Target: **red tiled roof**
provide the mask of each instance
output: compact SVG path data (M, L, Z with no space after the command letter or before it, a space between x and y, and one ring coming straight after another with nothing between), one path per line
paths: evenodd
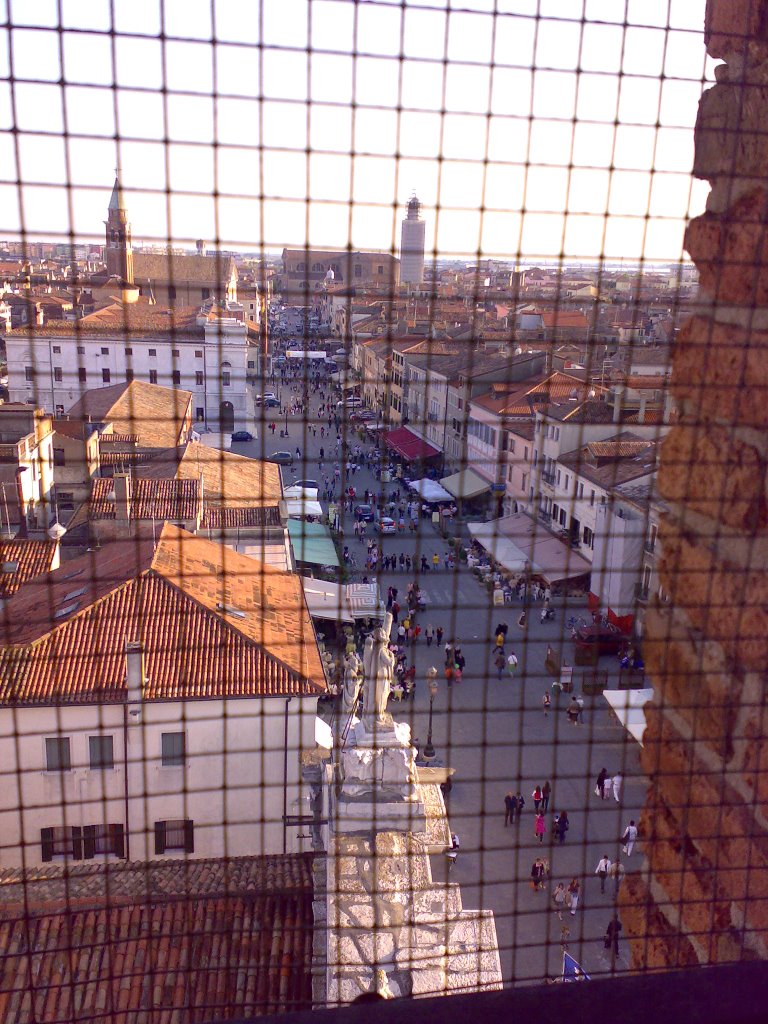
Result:
M596 458L617 458L634 457L652 446L652 442L647 440L609 440L589 442L586 447L590 455Z
M188 520L197 518L200 507L200 481L190 479L154 479L130 478L130 518L134 520ZM116 519L116 508L114 494L115 481L110 478L96 478L93 482L90 505L88 515L90 520Z
M102 433L99 438L100 445L107 445L120 443L125 444L136 444L139 440L139 434L118 433Z
M403 427L385 433L385 441L388 447L395 451L408 461L433 457L439 455L439 451L434 447L407 428Z
M228 529L258 527L264 528L271 527L278 528L281 524L278 506L269 506L245 508L225 508L217 506L211 506L206 503L200 528L207 529Z
M586 329L589 325L586 316L580 312L574 312L562 310L554 310L552 311L542 311L540 314L544 327L553 329L574 328Z
M0 878L0 947L3 953L0 999L5 1021L35 1020L39 1024L63 1024L86 1019L92 1024L138 1024L151 1018L153 1024L181 1024L248 1017L311 1008L311 976L313 933L311 859L307 854L216 860L176 860L95 865L46 866L33 872L4 872Z
M57 543L53 541L29 540L0 541L0 599L7 598L18 592L21 587L30 580L42 574L50 571L52 561L57 549Z
M191 415L192 393L184 390L168 388L136 380L87 391L69 411L70 419L91 417L92 420L112 423L114 431L124 434L138 434L139 444L144 447L163 449L173 447L185 439L187 426Z
M299 577L273 568L220 545L167 524L163 527L156 549L151 537L115 542L28 584L7 606L0 644L0 704L101 703L125 700L125 643L138 640L144 645L146 670L145 699L156 700L307 695L325 690L325 678Z
M99 458L101 466L118 466L122 465L131 466L137 463L149 461L153 458L153 453L149 452L123 451L100 451Z
M153 460L138 471L138 476L145 477L191 479L198 480L202 475L204 495L207 502L214 502L228 508L253 507L277 505L282 497L282 486L279 465L211 448L199 442L189 442L178 447L157 454Z

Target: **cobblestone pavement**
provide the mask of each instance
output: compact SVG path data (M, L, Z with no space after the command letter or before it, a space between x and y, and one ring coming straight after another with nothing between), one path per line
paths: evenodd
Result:
M584 723L574 727L566 721L564 696L545 718L541 697L552 681L544 667L547 643L560 646L567 661L573 650L563 622L571 612L585 612L583 599L558 607L555 622L540 623L538 609L533 608L525 636L516 625L521 606L493 607L487 590L462 563L452 572L444 571L442 557L448 548L429 521L420 520L418 533L383 537L383 554L440 555L440 571L423 574L383 573L378 578L384 596L389 585L397 586L403 599L410 579L418 579L428 604L419 624L444 627L445 639L459 639L467 664L462 683L448 687L442 673L444 653L420 639L411 649L417 682L415 701L393 706L395 717L409 721L419 746L426 741L429 702L424 680L427 667L437 666L440 689L434 703L433 740L439 760L455 769L454 786L448 800L451 827L460 837L461 851L450 879L461 884L465 907L494 910L505 983L531 983L560 973L562 965L561 928L568 928L567 947L589 974L611 971L601 940L612 915L613 891L602 894L594 868L604 852L614 861L620 853L619 838L630 818L638 819L646 784L638 769L638 746L613 719L603 697L585 698ZM303 417L289 417L289 439L260 430L261 441L248 446L252 455L300 447L303 461L283 474L286 484L299 477L323 478L317 462L321 445L328 453L328 439L308 433ZM514 647L520 660L516 677L499 680L492 662L493 630L500 620L509 624L507 650ZM558 880L568 884L574 876L582 881L582 898L574 916L565 910L562 923L553 908L551 891ZM535 841L532 790L547 779L553 785L544 842ZM625 778L621 801L601 801L594 795L595 777L604 766L611 775L620 770ZM504 827L504 794L519 789L527 802L521 823ZM551 872L546 891L532 891L529 869L539 854L550 861ZM552 813L567 810L571 826L564 846L552 843ZM350 514L343 520L343 540L364 566L366 546L354 538ZM381 490L372 473L365 469L352 479L360 497L365 488ZM631 858L622 857L628 870L637 870L642 860L642 841ZM615 970L627 969L628 943L623 938ZM440 857L432 858L435 878L445 877L446 863ZM602 658L600 668L617 672L616 659ZM311 400L308 422L318 424L316 399ZM284 425L285 417L274 412L267 416ZM287 388L279 387L284 402Z

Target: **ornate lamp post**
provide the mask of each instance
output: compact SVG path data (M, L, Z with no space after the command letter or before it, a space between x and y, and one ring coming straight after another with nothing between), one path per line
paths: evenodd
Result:
M438 692L437 673L437 669L433 666L427 670L427 684L430 696L429 717L429 722L427 742L423 752L423 756L424 760L431 760L435 758L436 753L432 741L433 705L434 699Z

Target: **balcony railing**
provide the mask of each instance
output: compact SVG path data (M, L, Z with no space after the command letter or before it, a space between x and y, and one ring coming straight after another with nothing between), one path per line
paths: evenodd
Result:
M555 480L555 473L544 471L542 471L541 476L541 480L549 484L554 484Z

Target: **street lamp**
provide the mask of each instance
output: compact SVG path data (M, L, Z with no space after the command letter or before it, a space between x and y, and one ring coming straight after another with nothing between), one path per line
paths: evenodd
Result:
M430 696L429 717L429 722L427 742L423 752L423 756L424 760L431 760L435 758L436 754L432 741L433 705L434 699L438 692L437 673L437 669L433 666L427 670L427 684Z

